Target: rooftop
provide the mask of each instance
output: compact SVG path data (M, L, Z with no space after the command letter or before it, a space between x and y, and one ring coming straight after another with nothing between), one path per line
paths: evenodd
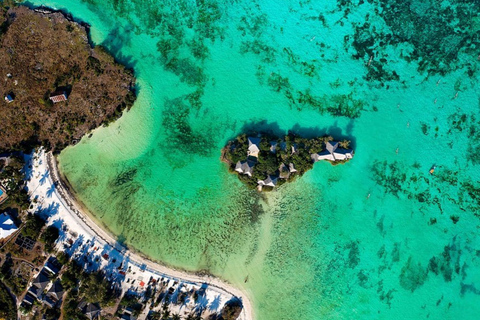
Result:
M8 237L18 230L14 222L11 218L7 213L2 213L4 214L0 214L0 239Z
M64 292L63 288L60 282L60 280L56 280L50 289L47 294L52 298L55 300L59 300L61 299Z
M248 137L248 150L247 155L250 156L254 157L258 157L258 153L260 152L260 146L261 138L255 137Z
M8 196L4 188L0 185L0 204L2 204L8 197Z
M311 155L312 160L315 162L322 160L334 161L338 161L347 160L353 158L353 149L347 149L340 147L340 143L337 141L329 141L325 143L325 150Z
M67 101L67 95L65 91L59 91L52 93L52 94L49 99L53 102L56 103L60 102Z
M258 181L258 185L263 186L275 187L277 184L277 177L272 176L270 175L264 180L260 180Z
M13 102L14 100L13 96L9 94L8 93L5 97L5 101L8 103Z
M33 285L38 288L42 290L44 290L47 286L50 281L50 280L46 274L45 273L43 268L37 277L33 282Z

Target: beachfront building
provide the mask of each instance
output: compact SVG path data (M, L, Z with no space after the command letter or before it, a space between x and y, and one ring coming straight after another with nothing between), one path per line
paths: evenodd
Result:
M261 139L257 137L257 138L252 137L248 137L248 147L247 156L249 156L257 158L260 151L260 143Z
M14 101L14 98L12 94L7 94L5 97L5 101L8 103L10 103Z
M8 237L18 230L14 222L11 218L7 213L4 213L0 215L0 239L3 239Z
M1 204L7 200L8 196L5 189L0 185L0 204Z
M277 184L277 180L278 178L274 176L269 175L265 180L260 180L258 181L258 185L262 187L265 186L272 187L272 188L276 186Z
M252 161L246 160L244 161L238 161L235 168L235 171L239 173L247 175L250 177L251 177L253 172L254 162Z
M353 158L353 150L349 149L346 149L339 147L339 141L328 141L325 146L325 150L311 155L312 160L315 162L322 160L335 161L347 160Z
M67 95L65 91L56 91L51 95L49 99L54 103L63 102L63 101L67 101Z

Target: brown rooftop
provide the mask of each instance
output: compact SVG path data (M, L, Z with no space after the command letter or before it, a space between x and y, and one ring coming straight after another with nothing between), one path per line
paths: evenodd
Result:
M49 99L53 102L55 103L62 102L67 100L67 95L65 91L61 91L59 92L54 92Z

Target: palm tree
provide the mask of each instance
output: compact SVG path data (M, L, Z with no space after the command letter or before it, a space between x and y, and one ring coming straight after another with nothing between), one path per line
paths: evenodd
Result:
M170 315L170 311L169 310L165 310L163 314L161 319L164 320L165 320L169 319Z
M181 319L180 316L181 315L175 314L174 313L171 319L174 320L180 320Z
M343 149L348 149L350 145L351 142L348 140L344 139L343 141L339 142L340 147L345 148Z

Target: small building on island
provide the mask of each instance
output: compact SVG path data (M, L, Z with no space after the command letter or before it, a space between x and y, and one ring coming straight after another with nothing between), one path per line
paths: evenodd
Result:
M353 158L353 149L347 149L339 147L339 141L328 141L325 145L325 150L311 155L312 160L315 162L322 160L334 161L338 161L347 160Z
M274 153L275 155L277 147L278 143L277 141L271 141L270 144L270 152Z
M298 172L297 171L294 167L294 164L290 162L288 166L283 163L282 163L279 168L279 177L282 179L288 179L292 173Z
M265 180L260 180L258 181L258 185L262 187L265 186L271 187L274 188L277 184L278 177L273 176L269 175Z
M261 138L257 137L258 138L252 137L248 137L248 147L247 156L258 158L258 155L260 151L260 146Z
M4 99L6 99L4 100L8 103L10 103L14 101L14 96L11 94L7 94Z
M49 99L54 103L63 102L63 101L67 101L67 93L64 91L57 91L53 93L52 94Z
M235 171L239 173L247 175L251 177L253 172L253 168L255 163L252 161L246 160L244 161L238 161L235 168Z

